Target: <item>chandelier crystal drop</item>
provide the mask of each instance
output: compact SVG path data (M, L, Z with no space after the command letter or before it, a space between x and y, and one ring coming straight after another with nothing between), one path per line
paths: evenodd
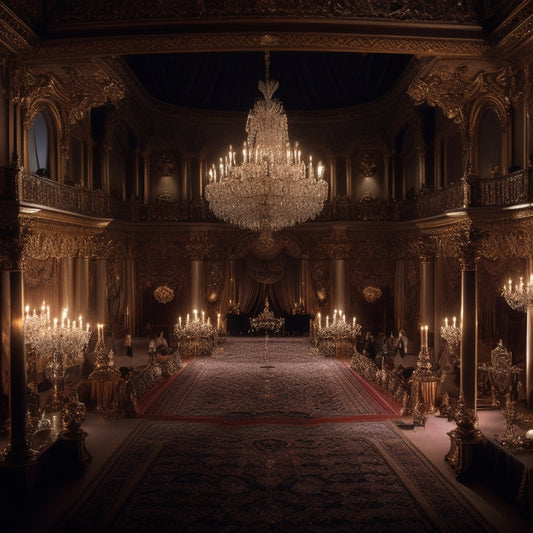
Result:
M259 89L264 98L258 98L248 115L246 126L247 139L242 149L242 162L238 163L236 154L231 145L227 155L220 159L218 166L214 165L209 172L209 183L205 189L205 195L211 210L216 217L242 228L263 233L269 236L273 232L313 219L321 212L328 193L328 186L324 179L324 167L320 162L315 169L311 155L307 165L303 162L300 148L296 142L292 147L289 140L287 118L281 101L272 98L279 85L277 81L271 80L269 76L269 52L265 52L266 80L259 82Z

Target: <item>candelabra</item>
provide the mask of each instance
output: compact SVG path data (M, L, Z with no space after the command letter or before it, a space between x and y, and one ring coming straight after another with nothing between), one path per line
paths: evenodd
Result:
M66 368L80 363L90 338L91 330L88 322L84 328L82 318L71 321L67 316L68 310L64 308L60 324L57 318L50 320L49 308L43 305L39 314L34 311L32 316L27 306L24 320L24 329L25 341L35 353L37 358L43 362L45 374L52 383L52 393L47 405L48 411L56 411L61 409L62 401L59 395L59 391L63 384Z
M178 322L174 326L174 334L185 356L210 355L215 347L218 333L216 328L212 325L209 317L206 319L204 310L201 313L201 319L197 310L193 310L194 319L190 320L190 314L187 314L185 324L182 323L182 318L178 317Z
M322 328L321 314L318 315L318 329L317 333L319 349L326 355L332 355L332 347L334 347L334 354L338 355L339 345L343 342L347 342L353 345L361 334L362 328L354 316L351 323L346 321L346 317L341 311L334 310L332 321L329 320L329 316L326 317L326 326Z
M277 318L275 317L273 312L270 308L268 299L267 297L263 311L258 315L250 319L250 327L252 331L265 331L265 333L268 337L268 332L277 333L283 327L284 323L284 318L281 317Z
M412 376L415 385L414 389L416 394L421 394L423 399L423 407L425 413L434 413L436 409L435 404L437 387L439 380L439 375L434 371L428 347L428 326L421 326L421 348L418 359L416 368Z
M456 324L456 317L453 317L453 324L449 325L448 318L445 318L445 325L440 328L441 337L445 340L448 345L450 352L449 362L454 363L460 358L457 351L461 341L462 332L462 328Z
M269 305L268 297L265 302L265 306L262 312L255 317L250 319L250 329L253 331L265 331L265 351L267 351L268 347L269 332L276 333L284 326L285 319L281 317L277 318L275 316Z

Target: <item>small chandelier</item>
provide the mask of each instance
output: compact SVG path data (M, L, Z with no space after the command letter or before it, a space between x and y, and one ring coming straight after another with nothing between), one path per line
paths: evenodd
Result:
M448 318L445 318L445 325L440 327L441 336L448 344L454 353L461 341L462 331L461 326L457 326L456 317L453 317L453 324L449 324Z
M236 154L231 145L227 155L220 159L218 166L213 165L209 172L209 183L205 189L205 195L211 210L216 217L242 228L260 232L269 238L272 232L313 219L321 212L328 193L328 186L324 179L324 166L320 163L314 168L311 155L307 166L303 161L298 143L291 147L289 140L287 119L282 102L272 98L280 83L269 78L269 52L265 52L266 80L259 82L259 89L264 98L258 98L248 115L246 126L247 140L243 146L241 163L237 162Z
M525 312L528 308L533 307L533 273L530 277L529 282L525 283L524 282L522 277L520 277L519 282L513 285L511 279L509 279L508 284L503 285L502 293L507 303L512 309Z

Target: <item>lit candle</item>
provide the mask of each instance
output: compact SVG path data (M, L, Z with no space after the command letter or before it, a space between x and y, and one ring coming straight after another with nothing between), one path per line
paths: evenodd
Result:
M217 313L217 330L221 329L221 314L219 313Z
M428 326L426 325L424 329L425 331L425 346L427 349L428 345Z
M424 328L422 325L420 329L421 339L421 349L425 348L424 347Z
M53 319L54 327L55 328L57 328L58 320L59 319L55 318Z
M26 316L28 319L29 315L29 305L26 305L25 310Z
M202 311L202 323L206 322L205 321L205 313L206 312Z
M346 323L346 316L344 315L342 315L343 319L343 323Z
M327 315L326 318L326 329L329 325L329 315Z
M318 316L318 328L321 329L321 314L319 311Z
M448 319L446 316L445 321L445 327L448 328Z
M357 318L353 317L353 326L357 325L356 324L356 319Z
M182 325L182 319L180 315L178 321L179 327L183 326Z
M454 315L453 320L453 327L456 327L456 318Z
M196 322L198 319L198 312L195 308L193 311L194 315L194 321Z
M189 324L190 316L189 318L189 313L187 313L186 318L186 324Z

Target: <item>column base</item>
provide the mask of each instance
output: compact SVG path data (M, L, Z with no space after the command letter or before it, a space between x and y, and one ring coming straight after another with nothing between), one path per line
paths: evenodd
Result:
M37 483L38 475L38 461L36 456L27 454L14 456L8 453L3 461L0 461L0 498L5 502L24 502L31 499Z
M445 459L452 467L459 482L470 480L476 477L478 472L478 460L481 448L483 442L483 438L475 439L465 439L458 433L457 428L447 433L450 437L451 443L450 449Z

